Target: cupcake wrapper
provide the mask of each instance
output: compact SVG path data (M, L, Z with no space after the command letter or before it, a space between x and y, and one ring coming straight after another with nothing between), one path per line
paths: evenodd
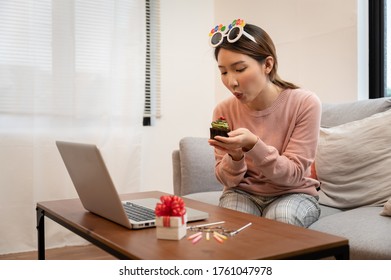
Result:
M214 128L210 128L210 139L214 139L215 136L218 136L229 137L228 134L229 131L228 131Z

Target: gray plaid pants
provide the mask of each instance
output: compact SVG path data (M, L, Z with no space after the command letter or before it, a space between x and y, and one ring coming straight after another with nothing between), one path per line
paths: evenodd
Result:
M225 191L220 198L219 206L267 218L303 227L308 227L313 223L318 220L321 212L317 198L308 194L296 193L270 197L255 195L234 188Z

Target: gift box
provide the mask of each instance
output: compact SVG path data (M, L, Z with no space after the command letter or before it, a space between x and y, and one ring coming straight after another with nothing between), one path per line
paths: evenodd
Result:
M179 240L183 238L186 234L187 230L187 216L186 214L182 216L164 216L156 217L156 222L155 220L156 228L156 235L158 239L175 240Z
M186 231L187 217L185 205L181 197L175 196L162 196L160 199L161 202L156 204L155 213L156 217L155 219L156 231L157 239L178 240L182 239L186 235Z

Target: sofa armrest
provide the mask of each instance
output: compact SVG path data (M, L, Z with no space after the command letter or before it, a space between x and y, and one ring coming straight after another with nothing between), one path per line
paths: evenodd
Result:
M179 150L175 150L172 152L172 156L173 174L173 184L174 194L177 195L181 196L181 177L180 158L180 154Z
M182 196L194 193L217 191L221 191L223 187L220 182L217 181L214 171L215 161L213 148L208 143L207 138L197 137L185 137L180 140L179 147L179 151L173 151L172 156L173 164L174 194Z

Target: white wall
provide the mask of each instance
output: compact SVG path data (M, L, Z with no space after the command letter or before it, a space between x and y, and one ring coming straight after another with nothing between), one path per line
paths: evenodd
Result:
M214 20L213 9L213 1L205 0L161 0L161 58L162 72L161 81L162 103L162 118L156 121L153 127L144 127L142 158L142 190L158 190L173 193L171 153L177 148L180 138L187 136L208 136L211 116L214 105L214 84L215 80L213 55L207 40L207 36L210 25Z
M364 30L358 30L358 21L361 29L365 26L365 21L358 20L358 3L364 3L365 0L246 0L239 1L234 0L161 0L162 40L162 96L163 116L154 126L144 129L142 159L142 190L160 190L172 193L172 177L171 154L173 149L177 148L180 138L187 136L207 136L213 108L216 102L230 95L220 82L220 77L213 56L213 50L209 47L207 34L214 25L221 23L227 24L235 18L242 18L249 22L262 26L272 37L276 45L279 62L279 73L282 78L296 83L315 92L323 102L345 102L367 97L366 88L367 83L366 60L362 58L366 51ZM365 10L360 13L365 15Z
M242 0L239 6L235 0L216 0L215 15L216 23L228 23L234 19L239 17L264 28L272 38L276 46L279 65L279 72L281 77L313 91L318 95L323 102L340 102L356 100L358 95L358 63L357 0L347 0L343 1L337 0L276 0L272 1L262 0ZM218 99L222 98L223 89L220 84L216 82L216 90L219 94Z

